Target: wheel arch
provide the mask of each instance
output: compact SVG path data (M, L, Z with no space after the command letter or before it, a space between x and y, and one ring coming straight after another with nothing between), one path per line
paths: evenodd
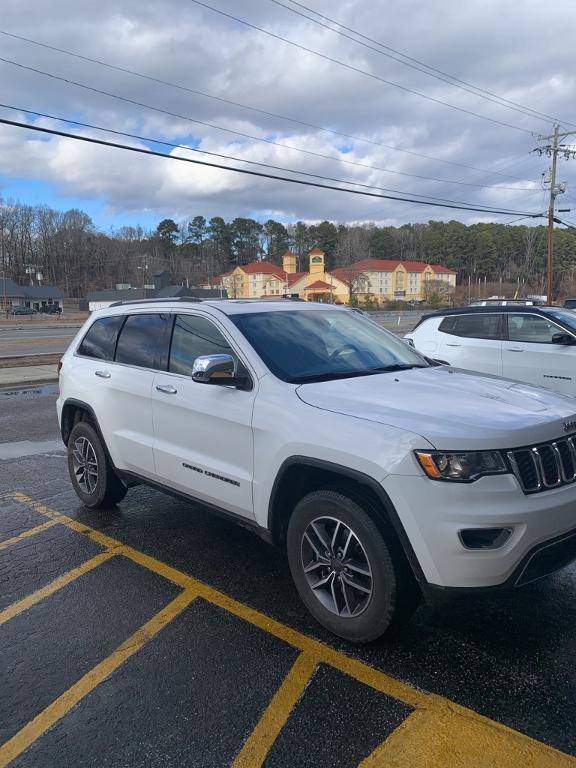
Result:
M284 546L289 519L294 507L301 498L313 490L328 489L337 490L362 505L383 533L389 534L404 558L417 582L424 585L426 580L411 544L392 502L383 487L373 478L357 470L324 460L302 456L292 456L284 461L276 476L270 497L268 511L268 527L275 545Z
M79 421L89 421L95 428L107 452L106 445L95 413L92 407L88 404L82 401L72 398L68 398L63 405L60 426L62 439L65 445L68 445L68 441L73 428Z

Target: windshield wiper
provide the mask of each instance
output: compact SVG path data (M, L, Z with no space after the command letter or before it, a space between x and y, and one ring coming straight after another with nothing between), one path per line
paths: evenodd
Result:
M392 365L383 366L369 369L371 373L392 372L406 370L417 368L425 368L430 366L418 364L390 364Z
M373 369L367 369L365 370L358 370L322 373L297 376L287 379L288 383L298 384L307 383L311 383L341 379L373 375L373 374L380 372Z
M391 365L359 370L328 372L315 374L311 374L293 377L287 380L290 383L298 384L307 383L313 383L341 379L375 375L379 373L399 371L415 368L425 368L429 366L418 364L391 364Z

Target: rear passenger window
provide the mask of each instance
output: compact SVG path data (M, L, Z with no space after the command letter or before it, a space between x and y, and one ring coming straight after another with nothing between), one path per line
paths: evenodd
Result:
M457 319L454 317L445 317L441 322L438 328L439 331L446 333L453 334L454 332L455 320Z
M78 354L93 358L105 360L113 360L118 333L124 319L124 315L116 315L96 320L90 328L81 343L78 349Z
M451 321L451 325L446 328L442 327L444 320L439 329L456 336L481 339L501 339L501 315L497 314L471 314L469 315L458 315L445 319Z
M165 369L168 346L168 338L170 315L157 313L158 314L138 314L128 315L120 334L116 351L115 362L152 369Z
M172 340L169 365L169 372L185 375L191 375L193 364L196 358L203 355L229 354L236 358L235 354L225 338L212 322L202 317L193 315L177 315L175 322Z

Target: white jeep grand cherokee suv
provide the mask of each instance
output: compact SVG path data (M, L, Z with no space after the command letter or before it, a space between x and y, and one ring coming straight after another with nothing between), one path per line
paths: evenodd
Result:
M62 358L58 412L73 486L85 506L104 509L123 499L130 485L145 483L195 501L250 526L268 540L286 548L291 571L302 600L320 623L340 636L359 643L374 639L411 612L419 596L440 589L479 589L521 585L556 570L576 558L576 404L573 399L499 378L469 373L435 365L373 322L343 308L311 303L240 301L149 300L118 305L93 313Z

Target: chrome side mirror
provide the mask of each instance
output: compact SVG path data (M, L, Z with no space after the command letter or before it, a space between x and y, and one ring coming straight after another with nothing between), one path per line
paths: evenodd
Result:
M198 383L221 383L218 381L212 380L224 380L222 383L226 383L227 379L234 378L235 370L235 365L233 357L227 354L217 354L215 355L206 355L197 357L193 364L192 379Z
M237 372L235 359L230 354L217 354L213 355L206 355L197 357L193 364L192 375L193 382L199 383L226 386L231 386L241 389L252 389L252 383L249 376Z

